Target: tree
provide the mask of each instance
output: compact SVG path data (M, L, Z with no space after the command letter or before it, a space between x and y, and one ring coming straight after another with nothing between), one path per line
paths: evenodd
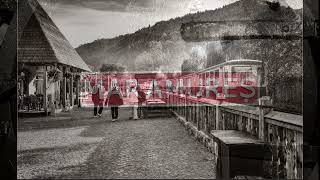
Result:
M207 62L206 67L210 67L219 64L223 62L225 62L225 57L223 49L223 46L226 46L227 43L218 41L219 42L212 42L208 44L207 49L208 54L207 57Z
M123 66L118 64L114 64L110 63L112 64L102 64L101 69L100 67L100 72L124 72L126 68Z
M146 51L144 51L137 56L135 62L135 66L136 70L144 71L148 71L150 70L155 71L159 70L161 66L165 64L164 62L165 60L165 53L161 42L155 41L154 41L149 42L149 43Z
M212 51L214 52L210 52L208 55L208 58L206 67L210 67L221 63L225 62L225 58L221 52Z
M135 65L135 69L139 71L146 71L151 69L149 68L153 66L151 65L153 65L151 61L152 57L151 56L148 52L145 51L143 52L136 57Z
M181 71L184 72L195 72L199 70L198 68L198 64L194 61L190 59L185 59L187 60L184 60L181 66Z

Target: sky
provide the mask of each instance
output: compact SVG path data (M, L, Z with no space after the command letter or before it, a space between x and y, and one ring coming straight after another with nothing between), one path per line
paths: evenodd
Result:
M97 39L108 38L112 38L121 35L134 32L144 27L150 26L154 25L157 21L167 20L190 13L194 13L198 11L212 10L237 1L239 0L38 0L55 23L71 44L75 48L82 44L91 42ZM302 8L302 0L277 0L284 4L296 9Z

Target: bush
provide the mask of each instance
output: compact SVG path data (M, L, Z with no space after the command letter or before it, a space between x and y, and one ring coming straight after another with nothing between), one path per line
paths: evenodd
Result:
M103 64L100 69L100 72L123 72L125 71L125 67L118 64Z

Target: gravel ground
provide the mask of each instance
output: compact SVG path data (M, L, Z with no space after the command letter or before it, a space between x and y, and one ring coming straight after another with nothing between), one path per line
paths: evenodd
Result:
M130 111L127 109L121 109L120 114L120 119L116 122L110 122L110 111L105 111L103 117L98 119L91 118L92 112L87 109L75 109L68 113L62 113L54 118L31 118L19 120L18 145L18 178L74 178L78 179L87 178L93 178L97 179L106 178L215 178L214 166L214 162L209 160L213 157L205 148L205 147L189 136L183 127L174 118L163 119L159 118L136 120L129 120Z

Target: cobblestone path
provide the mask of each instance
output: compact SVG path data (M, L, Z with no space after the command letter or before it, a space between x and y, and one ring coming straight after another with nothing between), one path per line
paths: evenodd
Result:
M33 129L22 128L27 125L32 127L31 123L21 123L19 129L21 129L18 135L18 178L117 178L215 178L214 166L214 162L209 160L213 157L205 148L205 147L189 136L184 128L175 119L171 118L165 119L159 118L136 120L128 120L129 114L128 110L122 109L120 113L120 120L116 122L112 122L107 118L110 116L107 112L101 119L94 119L87 117L79 117L87 115L78 109L79 113L75 113L77 123L62 123L68 120L56 120L57 124L53 123L49 126L41 126L46 129L37 128ZM65 126L58 127L59 123ZM92 123L86 123L91 120Z

